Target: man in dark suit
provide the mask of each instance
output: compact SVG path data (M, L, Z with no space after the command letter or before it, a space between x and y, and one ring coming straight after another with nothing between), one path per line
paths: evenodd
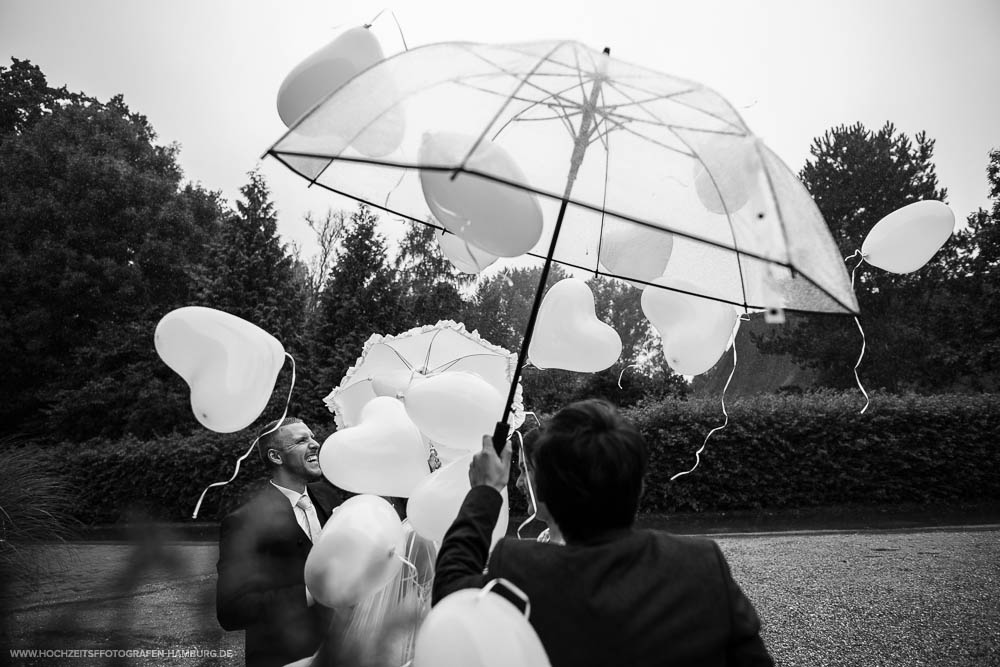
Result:
M225 630L245 630L246 664L250 667L277 667L315 653L328 632L332 612L316 603L304 585L304 566L313 542L318 539L321 526L341 499L337 489L324 480L318 462L319 445L308 427L298 419L288 418L268 425L257 442L260 454L270 468L271 478L267 485L248 502L224 518L221 525L217 594L217 618Z
M434 604L456 589L482 586L493 578L507 578L528 594L531 606L530 620L547 652L553 667L686 665L702 667L729 665L774 665L759 635L760 622L752 605L734 581L722 552L712 540L677 536L634 527L647 461L647 450L641 434L604 401L590 400L572 404L559 411L542 429L529 464L529 482L533 482L537 500L564 535L566 546L505 538L495 546L485 575L491 533L501 506L500 491L509 479L510 443L499 458L489 437L483 439L483 450L475 456L469 473L472 486L456 519L444 539L437 561L433 595Z

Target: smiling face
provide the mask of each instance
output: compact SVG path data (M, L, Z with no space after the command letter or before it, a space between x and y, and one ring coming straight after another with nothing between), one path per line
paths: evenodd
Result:
M286 425L279 430L277 443L268 454L272 462L277 463L278 467L275 471L275 476L283 478L287 482L296 482L303 484L319 480L322 476L318 458L320 444L316 441L312 432L304 423L299 422Z

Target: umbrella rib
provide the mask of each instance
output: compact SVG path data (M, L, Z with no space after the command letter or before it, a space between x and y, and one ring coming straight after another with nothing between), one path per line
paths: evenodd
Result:
M459 171L464 170L466 164L471 157L485 138L487 132L498 120L506 107L510 104L511 98L507 97L501 107L497 111L493 118L486 126L453 173L457 175ZM560 42L546 55L541 57L531 70L524 74L512 94L516 94L527 82L528 78L542 66L547 60L548 56L555 52L564 46L565 42ZM484 58L485 62L490 62Z
M791 259L790 252L790 247L786 228L779 201L775 191L771 175L764 157L761 153L759 145L755 145L755 149L761 162L767 183L773 199L778 220L785 246L786 256L786 260L790 263ZM794 279L796 269L792 268L792 273Z
M612 130L610 127L605 133L598 133L605 150L605 170L604 185L602 197L600 228L598 236L598 240L597 255L595 259L595 270L599 269L601 256L606 215L605 211L607 199L608 179L610 163L610 143L609 135ZM605 101L604 96L604 90L600 92L602 103ZM604 121L607 126L608 120L605 116Z
M720 98L716 92L704 87L700 88L696 87L688 90L662 96L663 101L680 105L711 117L728 125L745 134L747 130L738 113L729 104L729 107L742 125L738 125L727 119L717 114L710 111L676 98L693 92L706 91ZM637 91L650 95L657 96L656 92L634 85L628 86ZM620 86L617 86L612 83L613 88L628 99L632 100L632 97L622 90ZM722 101L728 105L724 98ZM647 113L650 113L646 108Z
M437 336L441 333L442 329L439 329L435 331L428 344L423 364L423 369L427 369L429 363L430 357L434 342L436 341Z
M428 374L442 372L450 368L459 362L474 357L489 357L503 360L505 364L507 360L499 354L483 352L464 355L456 359L446 362L432 369L428 369Z
M730 213L714 176L694 149L674 128L667 128L676 138L692 152L692 156L704 167L712 182L715 187L723 206L732 239L733 249L736 253L737 267L739 272L741 292L743 296L743 306L747 307L747 301L746 286L741 257L741 252L738 243L737 236ZM615 88L616 91L627 99L632 100L631 96L625 91ZM654 114L644 106L639 104L639 107L651 115Z

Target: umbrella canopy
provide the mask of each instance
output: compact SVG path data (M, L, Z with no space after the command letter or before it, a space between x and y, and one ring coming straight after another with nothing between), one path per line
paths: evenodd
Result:
M551 261L660 290L671 290L732 304L745 311L774 308L829 313L856 313L857 304L840 254L814 202L790 169L750 131L734 108L718 94L700 84L623 62L573 41L505 45L446 43L416 48L373 65L336 90L295 123L268 152L311 182L405 218L442 227L490 254L509 257L527 253L546 259L538 294L513 377L520 376L545 281Z
M482 180L535 194L543 229L526 251L546 256L564 198L567 202L553 260L602 275L624 277L642 284L662 276L697 285L701 295L754 310L776 305L790 310L852 314L858 309L842 259L814 202L788 167L753 135L729 102L703 85L616 60L576 42L486 45L455 42L415 48L369 67L306 114L268 152L311 182L419 222L449 226L448 218L457 213L425 197L428 174L437 172L456 186ZM642 255L643 234L668 233L673 245L661 274L649 275L627 256ZM477 211L464 211L450 217L475 227ZM524 213L530 205L507 196L497 195ZM499 233L510 233L518 221L501 219ZM511 159L496 158L497 148Z
M341 381L323 401L334 414L337 425L341 429L359 424L362 408L378 396L389 396L406 400L409 391L428 379L451 373L473 374L494 389L501 396L506 396L514 375L516 355L483 339L477 332L468 332L463 324L445 320L433 325L417 327L397 335L373 335L365 342L360 356ZM519 389L512 411L510 425L515 429L524 421Z

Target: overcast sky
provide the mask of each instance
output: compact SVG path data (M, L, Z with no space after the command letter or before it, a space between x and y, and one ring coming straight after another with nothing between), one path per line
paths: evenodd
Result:
M52 83L104 99L121 92L132 109L147 115L162 142L180 142L184 176L235 200L249 170L259 163L273 191L283 237L311 248L311 233L301 218L306 211L354 206L318 189L307 190L303 181L272 159L259 158L284 131L275 106L276 92L287 71L346 28L367 22L386 7L395 13L409 47L443 41L509 42L573 38L596 48L610 47L614 57L702 83L720 92L740 110L749 127L797 172L805 161L812 138L834 125L859 121L874 129L889 120L909 136L923 129L937 141L935 155L939 179L959 220L988 201L985 171L989 149L1000 147L1000 0L650 0L505 0L493 3L464 0L412 0L393 3L296 0L0 0L0 54L6 67L11 56L37 63ZM394 22L387 12L373 26L388 55L404 49Z

